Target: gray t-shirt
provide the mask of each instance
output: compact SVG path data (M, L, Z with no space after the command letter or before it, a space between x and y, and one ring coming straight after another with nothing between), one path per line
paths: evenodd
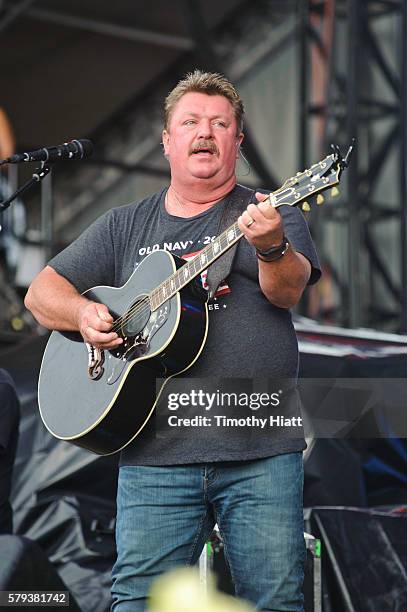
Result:
M238 246L231 273L209 303L209 330L204 349L192 367L168 383L150 420L139 436L122 451L121 465L164 465L252 459L305 449L305 444L300 420L300 407L295 387L298 368L298 347L290 312L270 304L261 291L258 280L258 265L254 248L242 237ZM50 261L49 265L68 280L81 292L98 285L122 286L144 258L154 250L163 249L185 258L195 255L218 234L220 220L227 198L194 217L185 218L169 215L164 207L165 189L137 203L113 209L98 219L74 242ZM278 208L283 218L285 234L295 250L306 256L312 265L310 284L319 279L320 271L317 257L303 214L294 207L285 206ZM183 391L189 395L191 402L173 400ZM257 407L259 396L264 393L262 406ZM205 272L201 278L205 287ZM272 400L266 401L267 392ZM136 411L138 398L134 398Z

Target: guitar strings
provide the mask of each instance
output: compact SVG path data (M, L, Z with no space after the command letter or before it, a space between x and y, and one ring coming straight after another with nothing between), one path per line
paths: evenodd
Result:
M138 317L148 313L151 309L150 296L152 295L150 294L139 301L127 312L124 315L117 318L112 326L111 331L118 333L123 326ZM287 189L293 187L284 185L272 193L276 198L275 208L279 203L278 194ZM295 176L296 182L299 182L304 175L309 171L306 170ZM164 284L162 283L153 291L158 291L160 286ZM285 182L288 183L293 179L289 179ZM227 230L220 235L227 234ZM266 198L270 200L270 197Z
M148 311L151 311L151 305L150 300L152 293L140 300L126 313L122 316L117 318L114 323L110 331L114 331L118 332L122 326L138 317L148 313ZM170 279L168 278L154 289L155 293L159 291L161 286ZM230 228L229 228L218 237L218 238L222 240L222 237L225 237ZM176 271L179 272L182 270L183 266ZM234 225L238 226L237 225L236 221ZM240 235L239 239L242 237Z
M140 300L126 313L122 316L117 318L114 323L110 331L117 331L125 324L137 317L146 314L151 308L150 299L152 294L148 295ZM168 282L169 278L154 289L154 292L158 292L165 282ZM222 236L224 237L228 230L227 230L218 237L222 241ZM176 271L181 273L183 273L179 271L182 270L183 266ZM198 255L195 257L199 257L199 253ZM192 261L188 263L192 263L193 259Z

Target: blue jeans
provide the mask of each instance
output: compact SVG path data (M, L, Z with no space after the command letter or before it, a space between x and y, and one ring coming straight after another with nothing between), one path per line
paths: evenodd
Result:
M260 610L299 612L303 610L302 588L305 556L302 504L303 472L302 454L297 452L251 461L161 467L149 466L125 466L120 468L118 488L118 507L116 533L118 557L112 571L112 612L140 612L146 610L146 600L152 582L158 575L179 565L195 565L216 521L224 543L224 550L236 591L236 595L253 603Z

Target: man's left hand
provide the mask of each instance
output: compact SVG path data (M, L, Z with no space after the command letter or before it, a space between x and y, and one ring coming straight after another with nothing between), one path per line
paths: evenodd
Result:
M284 233L283 225L281 216L277 209L271 204L262 202L267 198L270 197L272 203L276 201L273 194L267 195L256 191L256 197L259 202L258 206L254 204L249 204L247 208L238 219L238 226L250 244L261 251L266 251L273 247L280 245L283 239Z

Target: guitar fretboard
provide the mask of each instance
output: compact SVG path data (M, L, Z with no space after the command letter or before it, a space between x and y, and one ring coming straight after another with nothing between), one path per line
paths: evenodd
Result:
M172 275L157 287L150 293L150 306L152 310L159 308L162 304L175 294L203 271L239 240L243 235L236 222L217 237L193 258L187 262Z
M202 272L221 256L239 240L243 237L243 233L239 228L237 222L235 222L217 237L193 258L187 262L172 275L157 287L150 294L150 306L152 311L156 310L166 301L177 293L181 289ZM276 197L276 204L271 204L270 196L263 201L275 207L279 206L278 201L284 199L280 193L280 198ZM291 190L286 188L284 191Z

